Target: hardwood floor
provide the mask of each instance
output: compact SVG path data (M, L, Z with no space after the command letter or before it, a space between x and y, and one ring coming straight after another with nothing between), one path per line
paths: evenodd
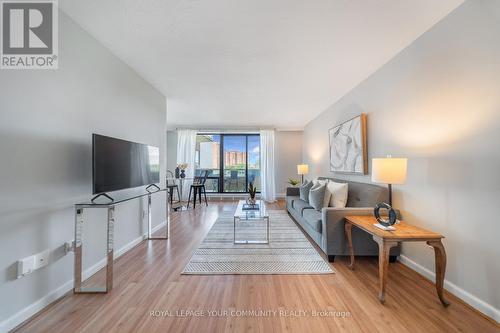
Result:
M18 328L17 332L222 332L338 332L500 332L500 327L463 303L451 294L444 293L451 304L448 308L442 307L432 283L400 263L391 264L385 305L381 305L377 299L378 281L378 262L376 258L357 258L356 271L351 271L347 265L347 258L337 258L333 266L337 274L323 275L233 275L197 276L180 274L189 260L191 255L222 211L234 211L236 202L210 202L209 207L202 206L186 212L171 213L171 237L169 241L156 240L143 242L115 261L114 288L108 295L75 295L69 293ZM187 310L253 310L296 311L288 316L253 317L228 316L192 316L182 312ZM338 311L348 315L323 317L311 316L312 310L323 311ZM177 311L180 316L151 316L151 311L170 311L172 315ZM283 201L269 208L283 209ZM305 316L299 311L308 311Z

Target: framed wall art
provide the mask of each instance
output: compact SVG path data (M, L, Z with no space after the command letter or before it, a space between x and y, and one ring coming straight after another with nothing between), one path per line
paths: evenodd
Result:
M330 160L330 171L339 173L364 174L368 174L367 150L366 127L366 114L362 114L334 127L329 130Z

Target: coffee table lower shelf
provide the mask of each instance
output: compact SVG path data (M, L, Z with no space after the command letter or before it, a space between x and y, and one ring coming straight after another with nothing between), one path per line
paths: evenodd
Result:
M233 221L234 221L233 234L233 239L234 244L242 245L243 244L269 244L270 227L269 216L264 216L259 218L251 219L247 219L243 218L243 219L237 216L234 216ZM238 240L236 239L236 235L237 221L241 221L242 220L246 221L259 220L265 220L267 225L266 240Z

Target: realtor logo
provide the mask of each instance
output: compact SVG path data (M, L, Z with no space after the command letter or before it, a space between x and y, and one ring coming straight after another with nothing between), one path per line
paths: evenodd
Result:
M1 54L0 69L57 69L58 65L58 36L57 32L58 28L58 21L57 0L33 1L20 1L4 0L0 2L1 34Z

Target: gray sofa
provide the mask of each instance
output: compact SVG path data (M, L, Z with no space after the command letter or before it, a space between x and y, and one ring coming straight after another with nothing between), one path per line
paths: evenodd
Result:
M320 177L317 179L328 179L342 183L348 183L348 198L346 208L340 208L326 207L319 211L315 210L309 203L300 199L298 188L288 188L286 194L286 208L289 213L308 235L312 238L328 257L328 260L332 262L336 255L345 256L349 255L344 230L345 216L350 215L373 215L373 210L375 205L380 202L387 202L388 198L388 192L387 188L371 184L348 181L332 178ZM353 244L355 255L368 256L378 256L378 245L369 234L358 228L353 228L352 232ZM391 249L390 255L391 262L395 261L400 252L400 246Z

